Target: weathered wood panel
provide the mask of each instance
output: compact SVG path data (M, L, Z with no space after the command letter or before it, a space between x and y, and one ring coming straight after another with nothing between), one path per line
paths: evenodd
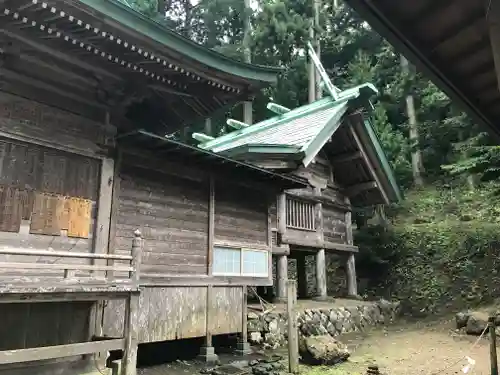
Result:
M130 246L134 229L140 228L145 240L142 258L141 274L145 276L149 273L182 274L207 274L208 238L208 202L209 188L208 183L200 183L166 174L162 175L141 168L127 166L121 174L120 190L115 247L117 253L130 253Z
M231 186L222 182L215 182L215 243L221 242L228 243L235 243L253 245L267 245L267 231L268 221L267 217L268 213L267 206L268 204L267 197L255 191L236 186Z
M2 304L0 310L0 350L10 350L82 342L88 339L88 315L92 306L92 302L50 302L48 303L24 303Z
M106 143L114 133L113 127L102 125L82 117L51 107L0 91L0 131L15 136L19 136L24 139L30 139L70 149L80 150L94 154L100 150L100 146Z
M325 242L340 243L346 243L346 233L345 216L345 212L340 210L337 208L330 206L323 205L323 212L324 234L324 238Z
M205 336L207 327L206 315L207 311L207 287L150 287L142 288L139 305L140 316L139 320L139 342L142 343L172 340ZM212 298L208 313L211 317L208 329L215 335L233 333L241 331L242 307L242 287L213 287ZM124 301L114 300L108 303L104 311L104 324L103 333L110 336L120 336L123 328Z
M99 182L100 160L23 142L0 138L0 246L4 248L19 249L48 249L84 252L91 251L96 210L95 207ZM0 261L21 262L63 262L59 259L42 257L38 258L18 256L1 256ZM34 269L22 271L24 276L62 275L62 271L41 271ZM72 212L71 206L66 206L66 201L86 202L83 212ZM11 276L20 273L17 271L4 271L0 269L1 277ZM88 260L70 259L72 263L88 262ZM79 232L75 233L70 224L78 228Z
M139 305L139 342L141 343L172 340L204 336L206 331L206 287L189 287L159 288L142 288ZM104 333L111 336L120 336L123 328L124 301L110 301L105 309L104 316Z
M242 325L242 316L243 298L242 287L214 287L213 289L212 300L208 312L210 315L210 320L209 329L213 335L240 332Z

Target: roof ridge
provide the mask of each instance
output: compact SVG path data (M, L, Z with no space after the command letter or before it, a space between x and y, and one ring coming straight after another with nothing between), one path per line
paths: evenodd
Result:
M326 109L333 105L339 104L339 101L335 102L330 96L325 98L303 106L298 107L288 112L281 115L277 115L270 118L251 125L247 127L230 132L198 146L201 148L210 149L223 145L229 141L234 141L242 137L262 131L266 130L283 122L291 120L298 116L302 116L313 113L322 109Z

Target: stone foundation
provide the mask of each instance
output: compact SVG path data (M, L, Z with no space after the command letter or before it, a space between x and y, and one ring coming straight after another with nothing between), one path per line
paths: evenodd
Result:
M312 336L328 334L335 337L345 333L362 331L369 326L385 325L393 322L398 317L400 303L382 300L372 303L361 303L357 306L324 308L316 309L306 309L298 313L298 324L299 334L306 336ZM248 338L251 343L274 349L285 345L287 341L287 312L271 312L263 314L248 312Z

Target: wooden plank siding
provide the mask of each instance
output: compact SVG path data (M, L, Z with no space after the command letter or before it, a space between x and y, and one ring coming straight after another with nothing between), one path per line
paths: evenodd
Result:
M245 278L244 284L235 282L238 277L213 277L208 267L211 253L212 233L214 245L270 249L268 229L269 225L268 215L269 197L251 189L229 184L217 175L213 177L213 199L210 194L210 181L196 176L187 167L170 170L151 159L132 156L124 152L120 174L120 186L116 219L116 237L114 243L114 251L119 254L129 253L132 229L139 228L144 235L144 250L142 258L141 279L148 285L141 288L140 307L139 342L143 343L205 336L209 331L212 335L241 332L243 323L243 285L257 284L256 279L249 277ZM123 326L124 303L120 301L110 301L104 311L104 335L119 336ZM208 287L213 291L207 299Z
M250 189L216 180L215 185L215 244L239 245L250 246L267 247L268 207L269 202L267 197L260 192L254 191Z
M134 229L140 228L145 242L142 258L141 273L146 279L151 274L207 274L208 236L208 200L209 188L208 181L200 183L170 175L154 173L146 169L124 164L120 178L120 191L115 242L115 250L117 254L128 254Z
M113 133L112 128L73 114L0 91L0 247L10 249L31 249L85 252L93 251L94 234L100 181L101 157L101 147ZM32 269L21 272L23 276L37 279L41 277L62 277L62 270L42 270ZM34 262L34 257L7 255L0 257L0 262ZM58 263L69 261L50 257L38 257L36 263ZM0 278L10 278L19 274L18 270L2 270L0 265ZM89 262L83 259L70 259L72 263L79 264Z
M139 332L138 337L140 343L165 341L206 336L207 329L206 323L207 301L207 287L148 287L142 289L140 299ZM209 329L213 335L232 333L241 331L242 317L242 287L214 287L212 292L213 296L211 302L208 306L210 317ZM123 328L123 319L124 305L122 301L114 300L109 302L104 314L104 334L111 336L119 336Z
M280 214L285 216L284 220L287 224L280 228L282 242L286 244L319 249L326 247L328 249L335 249L335 244L348 244L346 234L346 226L345 222L346 212L350 210L350 205L346 203L346 197L342 190L336 184L334 177L335 172L327 159L319 156L316 161L306 168L302 168L293 173L308 180L311 186L310 188L287 190L286 209ZM311 214L313 205L315 209L315 222L311 224ZM296 202L303 202L302 204Z
M116 130L111 126L107 126L74 114L0 91L0 135L6 135L17 139L45 145L53 145L61 149L94 155L102 151L102 145L109 144Z

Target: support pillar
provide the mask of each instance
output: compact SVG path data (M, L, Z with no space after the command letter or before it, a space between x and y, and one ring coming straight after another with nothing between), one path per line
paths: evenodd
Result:
M212 286L207 286L206 311L206 333L204 345L200 348L200 354L198 355L198 359L205 363L214 364L218 362L218 357L213 346L212 340L211 323L211 317L209 313L212 299L213 290Z
M247 287L246 285L242 287L242 322L241 333L238 339L235 354L240 355L247 355L252 353L252 350L248 341L248 337L247 316L248 312L247 303Z
M327 290L326 267L326 255L324 249L320 249L316 254L316 281L317 295L316 299L323 300L327 299Z
M357 291L357 283L355 265L355 257L354 253L350 253L347 259L346 267L347 287L347 291L348 297L353 298L359 298Z
M298 285L298 297L302 299L308 298L307 297L307 286L306 263L306 255L304 254L298 254L296 260L297 283Z
M281 302L285 302L287 297L287 292L288 270L288 257L285 255L279 255L277 263L277 278L276 276L277 284L277 299Z

